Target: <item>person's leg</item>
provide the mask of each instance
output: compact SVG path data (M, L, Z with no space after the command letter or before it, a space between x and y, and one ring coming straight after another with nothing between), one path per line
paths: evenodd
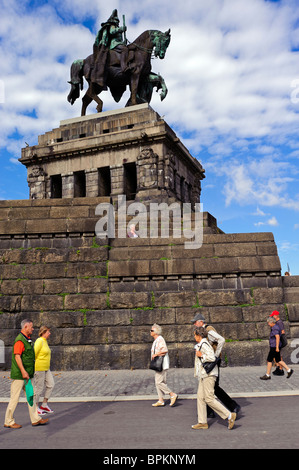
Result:
M287 364L282 360L279 362L279 366L280 365L284 368L285 368L288 373L287 378L288 378L292 375L293 371L293 369L289 368Z
M197 407L198 423L202 424L206 424L207 422L207 407L205 399L205 392L204 388L203 379L199 379L199 381L197 393Z
M19 401L20 394L24 384L24 380L13 380L11 384L11 391L10 400L8 404L5 416L5 421L3 425L7 427L15 424L14 416L14 412Z
M164 397L163 388L163 371L159 372L155 372L155 383L159 401L160 403L164 403L164 400L163 395Z
M228 419L230 415L230 411L221 403L216 399L214 390L215 388L215 381L216 377L215 376L211 376L204 379L203 380L204 384L204 388L205 402L223 419Z
M215 394L218 399L223 403L223 405L231 411L233 411L240 408L237 402L236 402L219 386L216 382L215 387Z
M265 380L271 379L271 371L273 359L275 358L275 348L271 347L270 348L267 358L267 366L266 373L264 376L260 377L260 379Z
M45 372L45 393L42 405L41 406L42 411L45 407L45 409L47 412L52 412L52 410L48 407L47 403L50 397L51 397L52 391L55 385L53 376L50 370L49 370Z
M32 424L36 423L41 420L41 417L38 415L36 402L36 398L34 395L33 406L30 406L28 402L27 402L30 419ZM26 397L26 392L25 395Z
M43 371L35 371L33 384L35 396L37 407L40 400L40 397L42 393L44 387L45 379L45 372Z
M159 399L161 401L163 401L163 395L166 395L175 396L175 393L171 391L166 382L167 374L167 370L163 370L160 372L156 372L156 385L158 393Z

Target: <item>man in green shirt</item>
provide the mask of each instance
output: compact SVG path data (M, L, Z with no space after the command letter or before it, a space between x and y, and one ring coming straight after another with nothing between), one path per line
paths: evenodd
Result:
M21 390L24 389L24 380L32 379L34 375L34 371L35 355L33 345L31 339L31 335L34 329L32 321L26 319L21 322L21 332L16 338L13 347L12 353L11 376L12 381L11 386L11 397L6 411L4 427L8 428L17 429L23 427L14 421L14 412L19 401ZM33 406L28 406L31 422L33 426L45 424L48 422L48 419L41 419L37 412L36 401L33 401Z

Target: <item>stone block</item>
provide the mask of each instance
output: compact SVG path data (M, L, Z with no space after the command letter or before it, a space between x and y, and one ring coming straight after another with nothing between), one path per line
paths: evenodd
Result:
M16 329L17 326L16 321L17 315L12 315L9 313L3 313L3 311L0 315L0 332L4 331L2 330L7 329ZM0 333L0 339L3 340L2 335L1 333Z
M88 311L86 312L84 317L86 325L91 327L96 326L102 327L103 326L112 326L110 325L119 326L126 326L131 324L131 317L129 309L104 309L106 310Z
M277 248L276 244L272 242L273 243L265 243L257 244L256 249L257 247L257 254L261 256L277 255Z
M31 220L26 220L26 227L22 233L28 233L32 234L37 233L56 233L67 232L67 228L68 224L66 219L35 219Z
M64 296L64 305L63 309L66 310L94 309L96 310L105 309L107 306L107 295L103 293L97 294L80 294L72 295L72 294Z
M25 233L26 221L26 220L4 220L0 221L0 234L6 234L4 235L13 234L21 234Z
M91 327L85 326L81 331L81 336L79 344L83 344L90 345L94 344L97 345L103 344L107 344L107 341L109 341L109 328L101 327Z
M258 256L254 257L238 257L238 268L240 272L271 272L269 271L276 272L280 272L281 268L280 263L278 256Z
M110 277L116 276L129 277L136 276L149 275L151 271L150 270L150 263L148 260L132 261L124 261L117 262L119 261L109 261L108 268L108 273Z
M209 310L209 320L212 325L215 323L240 323L243 321L242 308L240 307L231 307L227 306L225 307L210 307Z
M269 345L268 341L236 341L234 342L227 342L223 349L223 354L229 366L233 365L236 366L242 366L246 365L251 366L266 364L266 360L269 349Z
M51 348L51 368L54 370L84 370L85 363L84 360L84 354L85 346L68 346L64 345L62 346L56 346Z
M127 292L117 293L111 292L109 298L109 304L112 309L123 308L148 308L152 306L151 293L134 293Z
M286 305L288 313L288 317L290 322L299 322L299 303L297 304L291 304L287 303Z
M270 332L270 328L266 321L262 322L264 323L258 323L256 324L257 336L255 336L259 339L269 339Z
M248 306L242 308L243 319L245 323L250 322L262 322L266 323L267 319L274 309L280 312L280 317L283 321L285 319L284 310L284 304L258 304L260 305Z
M21 310L21 296L13 295L1 295L0 298L0 312L9 312L13 313L18 312Z
M257 288L253 290L253 292L254 300L256 304L281 304L284 302L283 295L283 289L281 288L271 288L273 289L265 288Z
M22 298L21 305L22 311L53 311L62 310L64 309L63 304L63 297L60 295L36 295L24 295Z
M39 327L42 324L48 325L51 329L55 330L59 329L60 330L64 328L68 328L83 327L85 323L85 317L91 312L74 311L68 312L64 311L62 312L60 311L56 312L50 311L52 312L42 312L40 315L40 322ZM51 336L51 343L52 341L52 334Z
M6 280L19 279L24 278L24 267L21 265L13 265L15 264L10 265L2 264L0 267L0 279Z
M13 220L24 220L45 219L49 219L50 213L50 207L13 207L12 209L11 207L9 214L9 218Z
M283 283L283 287L287 288L290 287L299 287L299 275L295 276L291 275L293 276L283 276L282 279Z
M79 278L89 277L106 276L107 272L107 267L105 262L91 263L87 263L69 263L66 268L66 272L65 274L67 277L74 278L78 277Z
M0 292L2 295L23 294L29 294L33 292L36 294L43 294L43 284L42 280L16 279L18 280L7 280L2 282L0 286Z
M65 277L67 269L67 264L57 264L53 263L51 264L45 264L27 265L23 265L22 270L23 268L23 277L31 279L57 279Z
M203 259L206 258L211 258L215 256L214 246L211 244L204 244L198 249L185 249L184 246L177 246L176 243L181 241L174 239L173 238L173 242L171 244L171 250L172 258L176 259L177 258L181 259L190 258L192 259L197 258Z
M214 325L218 333L222 336L227 340L240 341L257 339L257 332L256 327L254 323L250 323L246 324L242 323L224 323L222 324Z
M78 262L90 262L105 261L108 259L109 255L108 248L104 246L102 247L96 247L92 248L88 247L83 247L77 250L70 250L68 254L68 261L77 263Z
M194 259L194 272L197 274L202 274L230 273L234 273L238 272L238 258L232 258L226 257L228 258L212 258Z
M78 281L78 292L81 293L101 293L99 292L106 293L108 290L108 279L104 278L86 278L88 279L83 278L79 278Z
M299 287L288 287L284 288L284 301L287 303L299 303Z
M148 345L141 344L132 344L130 350L131 367L135 369L142 369L147 368L149 367L150 359L150 349Z
M44 294L53 294L74 293L78 293L77 279L69 279L63 278L65 279L49 279L51 280L45 279L43 282L44 290Z
M214 256L223 257L236 257L245 256L247 257L252 256L256 256L257 253L256 244L252 242L253 243L235 243L227 244L229 243L222 244L220 243L215 245L214 250Z
M241 290L227 291L219 291L221 290L211 291L206 290L204 291L198 291L197 294L198 304L201 306L221 306L228 305L228 306L248 304L252 303L252 298L250 292Z
M160 308L175 307L193 307L196 303L196 294L193 292L189 292L167 293L162 293L158 292L160 293L155 293L155 306Z
M262 277L252 276L250 277L240 277L241 283L241 287L245 289L257 288L267 288L268 286L268 278L266 277Z
M66 263L68 259L68 255L67 251L63 250L55 249L44 250L43 248L41 249L36 249L39 254L39 258L37 261L44 264L53 263ZM26 262L30 262L30 252L27 252Z

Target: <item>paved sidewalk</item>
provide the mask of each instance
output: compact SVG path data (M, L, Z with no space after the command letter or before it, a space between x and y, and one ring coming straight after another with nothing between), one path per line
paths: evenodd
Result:
M147 370L112 370L90 371L54 371L55 386L50 402L57 402L118 401L156 399L157 395L154 383L154 371ZM260 380L260 376L264 375L266 366L235 367L220 368L220 385L231 397L253 397L276 396L299 395L299 363L291 366L294 370L293 375L288 379L284 376L272 376L271 380L267 381ZM169 369L167 379L168 386L182 398L196 398L197 380L193 375L193 369ZM10 371L0 371L0 402L8 402L10 394ZM21 397L21 401L26 400Z

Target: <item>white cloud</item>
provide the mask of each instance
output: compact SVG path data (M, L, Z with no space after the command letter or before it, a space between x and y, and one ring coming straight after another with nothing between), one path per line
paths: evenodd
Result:
M158 95L154 94L152 105L176 131L193 154L200 156L205 151L205 166L212 185L221 177L226 206L236 202L240 205L275 206L299 211L299 194L288 189L298 176L297 160L299 153L297 134L299 122L299 105L292 104L290 97L292 81L299 77L298 52L292 52L292 47L299 45L299 30L294 26L299 14L299 6L296 1L282 2L267 2L260 0L216 0L212 2L187 0L129 0L115 1L113 5L103 0L84 2L80 0L51 0L39 3L38 11L32 7L32 2L16 0L0 0L1 14L0 34L2 38L0 45L1 75L5 88L5 103L0 106L1 133L0 144L11 152L12 163L20 156L20 149L25 140L32 144L36 143L38 134L58 126L60 120L80 114L81 98L71 107L67 101L69 73L72 61L90 54L97 29L110 15L113 8L118 8L119 17L126 14L127 36L131 42L145 29L171 29L172 38L165 59L152 61L153 70L162 74L170 91L162 104ZM126 102L128 95L117 105L108 92L102 95L105 109L120 107ZM288 159L277 150L278 145L293 145ZM93 32L79 23L92 18ZM95 112L95 106L91 105L88 112ZM17 131L19 135L16 139L10 137Z
M279 224L275 216L272 217L264 222L260 221L256 223L253 224L258 227L259 226L263 226L267 225L275 227L279 225Z
M258 216L265 216L268 214L264 213L261 209L258 208L260 207L257 207L256 212L255 212L251 215Z

